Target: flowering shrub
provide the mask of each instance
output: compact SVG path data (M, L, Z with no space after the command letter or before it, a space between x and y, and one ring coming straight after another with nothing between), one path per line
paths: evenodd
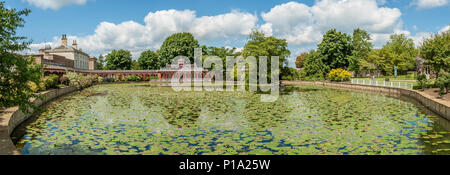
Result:
M59 77L60 76L52 74L54 75L52 75L46 76L41 78L41 82L45 83L44 84L45 89L57 88L57 86L59 82Z
M102 83L104 80L104 78L100 76L98 76L97 81L98 83Z
M346 81L350 80L351 74L351 73L343 69L339 68L337 69L332 69L328 75L331 81Z
M37 84L31 81L28 81L27 83L28 87L32 90L31 91L35 93L39 91L40 89L38 85L35 85Z
M97 81L98 80L98 76L97 78L94 78L96 76L91 75L87 75L79 74L73 72L69 72L65 74L64 77L68 78L70 82L69 85L72 86L79 88L77 89L82 89L88 87L92 85L94 81L94 79Z

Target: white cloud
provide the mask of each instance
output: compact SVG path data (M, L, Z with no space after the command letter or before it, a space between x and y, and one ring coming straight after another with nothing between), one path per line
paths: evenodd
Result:
M260 26L262 31L271 31L273 35L287 39L289 44L298 45L305 45L319 42L324 33L331 28L335 28L340 31L351 33L353 29L358 28L364 29L373 34L382 34L393 33L401 28L400 10L396 8L390 8L380 7L376 2L385 3L384 1L370 0L349 1L347 0L322 0L317 2L312 6L308 6L304 4L296 2L290 2L276 6L266 13L262 13L262 17L267 23Z
M70 36L68 40L76 39L80 48L82 48L86 51L96 54L108 52L114 49L126 49L134 53L133 57L138 57L140 52L149 49L155 50L159 48L165 38L174 33L183 32L191 32L198 40L203 41L226 39L235 38L248 35L255 26L258 19L255 15L238 11L232 11L228 13L215 16L205 16L197 17L195 11L187 10L160 10L162 11L150 12L144 19L144 25L134 21L128 21L117 24L107 22L103 22L98 25L93 34L85 36ZM42 43L29 46L35 51L45 45ZM55 37L51 43L53 47L60 44L59 37Z
M414 0L412 3L412 5L416 5L418 9L422 9L433 8L447 5L449 2L449 0Z
M440 33L445 32L449 30L450 30L450 25L448 25L444 27L438 32L442 32Z
M82 5L84 4L88 1L86 0L21 0L24 1L31 5L44 9L50 9L57 10L64 6L73 5L71 4Z

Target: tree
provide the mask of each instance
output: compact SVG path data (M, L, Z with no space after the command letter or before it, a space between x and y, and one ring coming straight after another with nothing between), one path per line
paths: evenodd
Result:
M312 50L303 58L304 68L301 72L301 79L304 80L324 80L328 71L331 69L328 65L324 64L323 60L325 59L320 53L320 52L313 50Z
M295 61L296 67L297 68L303 68L304 66L304 60L303 62L304 58L308 55L308 52L305 52L303 53L299 56L296 58L296 63Z
M367 31L363 30L362 30L358 28L354 30L353 34L352 43L353 50L352 51L352 56L349 57L349 61L350 61L349 65L349 69L350 71L354 71L357 75L361 72L362 66L365 64L364 61L368 56L370 52L373 47L372 43L369 41L371 40L370 35Z
M385 62L391 67L397 66L399 71L406 71L414 68L416 63L417 51L414 45L414 41L410 38L408 38L403 34L394 34L390 36L390 40L384 45L382 49L390 54L391 58ZM390 71L393 72L393 69Z
M180 56L187 56L192 64L194 61L194 50L195 48L199 48L199 46L198 42L191 33L188 33L184 32L186 33L177 33L170 36L164 41L161 47L159 52L160 66L163 67L167 64L170 64L175 57Z
M96 69L99 70L103 70L104 68L104 61L105 63L104 57L101 53L100 55L96 62Z
M437 77L439 76L439 72L442 70L449 72L450 72L450 31L446 31L446 32L439 33L434 35L430 38L425 40L421 46L420 49L420 55L423 59L427 60L426 64L430 65L435 73L436 73Z
M290 56L290 52L288 49L288 42L284 39L279 39L272 36L267 37L264 33L260 31L254 30L249 36L249 40L245 46L242 52L244 58L251 56L255 56L257 60L257 64L259 64L259 56L267 56L267 61L268 65L267 72L270 80L271 74L271 56L279 56L279 62L280 72L283 67L283 65L287 63L286 57Z
M372 67L371 69L378 69L382 71L384 75L385 74L392 75L394 68L394 66L392 62L394 56L392 52L385 48L381 48L383 49L375 49L370 52L368 56L367 61L370 63L372 63L377 67L375 68ZM368 67L370 67L370 65L365 65Z
M5 107L19 106L22 111L27 112L29 107L36 109L38 108L28 100L31 98L37 98L39 95L34 94L29 84L33 83L37 85L43 73L41 65L34 64L32 56L26 58L16 53L28 48L30 41L25 41L27 37L16 36L16 31L18 27L23 27L25 22L22 16L28 16L30 10L26 9L22 10L10 9L4 7L4 2L0 2L0 21L1 19L0 28L0 108Z
M149 50L141 53L140 57L138 59L138 63L141 68L145 70L156 70L161 68L162 64L158 56L154 51Z
M139 65L139 64L136 60L132 60L132 65L131 69L134 70L141 70L142 69Z
M106 57L106 61L107 63L105 67L109 70L130 70L132 66L132 56L130 52L130 51L125 50L122 49L118 50L114 50L109 54Z
M331 29L323 36L323 40L318 46L318 50L324 58L323 62L325 65L329 65L331 69L340 68L347 69L350 63L349 57L352 53L352 40L349 35L345 33L337 32L336 29Z
M240 53L236 53L236 48L228 48L222 47L220 48L211 46L209 47L202 45L204 46L201 46L203 53L203 61L206 57L211 56L216 56L220 58L221 59L223 68L222 69L225 74L226 72L226 57L229 56L236 56L240 55ZM212 69L214 65L210 68L211 69Z

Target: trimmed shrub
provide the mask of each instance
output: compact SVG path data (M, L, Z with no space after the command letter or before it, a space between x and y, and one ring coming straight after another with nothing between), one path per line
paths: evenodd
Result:
M418 75L416 79L417 80L418 88L423 90L424 89L427 82L427 80L426 75L422 74L420 75Z
M351 73L343 69L339 68L337 69L332 69L328 75L331 81L349 81L351 76Z
M141 77L134 75L130 75L132 76L128 76L126 79L126 81L140 81L143 79Z
M439 74L439 78L436 80L434 85L440 89L439 91L439 95L442 96L448 92L450 88L450 74L449 74L442 72Z

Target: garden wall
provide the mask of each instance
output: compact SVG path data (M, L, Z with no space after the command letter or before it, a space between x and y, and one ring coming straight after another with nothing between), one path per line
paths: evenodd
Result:
M419 92L414 90L391 87L372 86L368 85L361 85L345 83L339 83L319 82L297 81L283 81L283 84L288 85L317 85L336 88L348 89L368 91L384 93L390 95L397 96L401 95L413 98L419 102L430 110L449 120L450 120L450 106L449 106L427 94Z
M20 155L21 153L16 148L12 141L10 136L16 127L26 120L32 115L34 111L32 110L26 115L21 111L20 111L18 107L14 107L0 111L0 155ZM47 91L41 93L42 99L32 99L33 103L37 106L41 106L46 103L54 99L67 94L73 92L78 89L74 87L65 87L67 88L55 89Z

